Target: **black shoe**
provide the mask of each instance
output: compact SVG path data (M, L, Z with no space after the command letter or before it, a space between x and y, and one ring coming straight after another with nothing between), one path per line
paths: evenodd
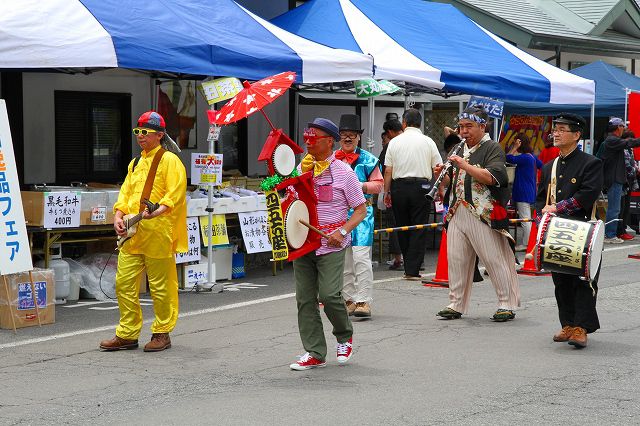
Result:
M492 318L491 319L496 322L505 322L509 320L513 320L514 319L516 315L514 311L506 309L498 309L494 314Z
M461 318L462 314L448 307L438 312L436 315L448 320L453 319L457 319Z

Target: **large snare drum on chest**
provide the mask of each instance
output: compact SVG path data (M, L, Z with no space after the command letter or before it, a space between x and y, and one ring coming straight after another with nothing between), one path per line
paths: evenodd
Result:
M295 200L291 201L287 200L282 203L282 207L284 216L285 228L285 234L287 242L290 248L294 249L298 249L303 246L308 237L309 229L300 222L300 220L307 222L309 222L309 211L305 203L300 200Z
M604 224L600 220L585 222L563 218L550 213L545 213L542 218L538 229L537 240L538 249L535 261L537 269L579 276L582 279L589 281L595 277L599 269L604 241Z

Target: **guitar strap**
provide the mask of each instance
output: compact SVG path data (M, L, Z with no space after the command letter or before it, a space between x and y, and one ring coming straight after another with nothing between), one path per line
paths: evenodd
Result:
M144 188L141 195L140 204L140 208L139 212L143 212L146 207L144 201L149 199L152 190L155 177L159 163L163 155L167 151L163 148L160 148L155 154L150 167L149 173L148 173Z

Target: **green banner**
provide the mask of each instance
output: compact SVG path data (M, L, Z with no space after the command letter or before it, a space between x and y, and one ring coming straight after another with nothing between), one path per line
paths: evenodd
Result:
M374 79L366 79L364 80L358 80L354 82L354 84L357 98L366 98L373 97L396 92L401 89L394 84L386 80L377 81Z

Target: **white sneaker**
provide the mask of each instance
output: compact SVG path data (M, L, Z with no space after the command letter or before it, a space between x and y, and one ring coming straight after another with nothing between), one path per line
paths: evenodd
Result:
M347 342L343 343L337 343L337 359L338 363L343 364L347 362L351 357L353 352L352 347L352 337Z
M604 239L604 243L611 244L620 244L624 242L625 241L620 238L616 237L608 238L605 237Z

